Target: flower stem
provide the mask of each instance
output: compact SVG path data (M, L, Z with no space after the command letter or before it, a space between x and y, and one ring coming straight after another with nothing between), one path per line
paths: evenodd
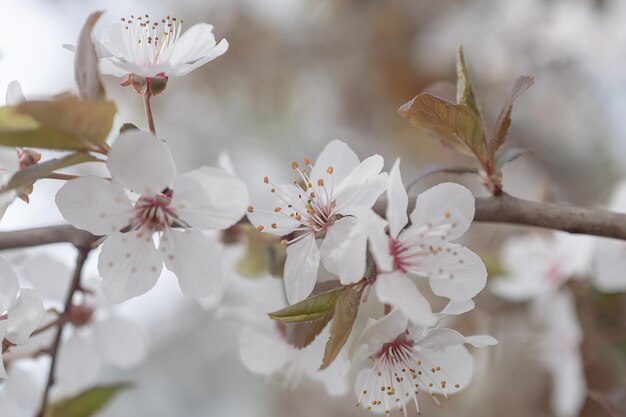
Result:
M156 136L156 131L153 118L150 100L152 95L151 96L150 92L146 92L143 96L143 99L146 116L147 121L149 129L152 134Z
M79 177L76 175L67 174L52 172L47 176L45 177L49 179L64 180L71 180Z

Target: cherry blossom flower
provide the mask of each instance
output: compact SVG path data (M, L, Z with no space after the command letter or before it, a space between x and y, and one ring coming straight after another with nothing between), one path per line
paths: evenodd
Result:
M506 272L505 276L496 278L490 286L491 291L499 297L512 301L527 301L558 290L571 277L584 274L589 270L591 260L593 240L585 236L576 236L565 233L554 233L518 235L508 238L503 244L500 257L503 267Z
M44 381L40 372L37 372L37 362L31 359L13 362L8 370L8 378L0 384L0 415L3 417L29 417L35 414L40 404L44 386Z
M420 194L417 199L415 209L407 217L408 196L402 181L398 159L390 172L387 196L386 221L371 211L369 230L370 247L378 269L378 275L374 285L378 299L399 309L414 323L432 325L436 319L427 300L420 292L409 276L428 277L432 291L437 295L459 302L470 300L485 287L487 274L486 269L481 259L466 247L449 242L462 236L470 226L474 216L474 197L465 187L452 183L440 184ZM388 234L384 231L388 225Z
M71 306L68 316L68 322L64 329L64 339L60 348L55 377L58 385L66 395L72 395L88 387L95 382L98 373L104 364L126 369L131 368L142 362L147 353L147 342L144 329L135 322L119 314L118 305L111 305L102 294L101 281L93 279L83 280L82 286L86 291L82 292L82 299ZM58 308L63 305L70 284L71 270L50 255L40 255L29 260L25 268L27 280L36 286L43 296L46 303Z
M6 341L14 345L25 345L32 333L39 325L42 321L45 315L42 297L36 290L24 288L20 288L17 277L6 260L0 258L0 309L0 342ZM2 360L0 360L0 378L5 378L7 377Z
M216 242L203 234L201 230L221 230L231 226L241 218L249 201L247 187L239 179L218 169L205 167L176 177L175 166L169 150L165 143L145 132L135 130L121 134L111 148L108 157L107 165L113 181L95 177L83 177L67 182L57 193L56 202L64 218L74 226L97 235L107 235L99 255L98 270L103 280L103 290L112 301L119 302L145 293L155 285L164 263L178 278L183 294L200 297L207 296L218 291L223 281L220 250ZM127 195L127 189L139 196L131 200ZM154 237L159 237L159 247L155 247Z
M573 417L578 416L587 396L587 388L582 357L580 350L583 334L577 316L575 302L573 295L569 290L565 289L553 294L542 297L531 304L531 316L539 327L539 341L536 346L538 350L537 355L552 377L552 386L551 407L557 417Z
M594 287L600 291L612 293L613 292L626 292L626 276L624 272L626 269L626 243L618 240L599 238L595 240L595 245L593 253L593 271L592 278ZM609 209L616 212L626 213L626 180L616 187L609 205Z
M205 23L193 25L182 34L183 20L168 16L163 19L152 19L147 15L129 18L121 18L121 21L106 28L100 39L100 69L103 73L118 76L124 76L131 74L151 78L158 76L179 76L184 75L222 55L228 50L228 42L224 38L217 45L213 33L213 26Z
M356 406L379 413L389 414L393 409L398 409L406 416L409 403L413 402L419 414L419 407L417 396L419 392L427 392L438 404L437 394L446 397L465 389L470 382L473 372L473 358L464 345L468 344L478 347L498 344L493 337L485 335L466 337L452 329L409 326L408 318L398 309L394 309L391 313L378 320L370 319L352 349L352 361L356 362L366 360L374 361L372 367L364 369L360 372L356 380L355 387L357 398Z
M315 284L320 261L328 271L339 276L343 284L353 283L364 277L367 237L359 217L362 210L372 207L387 185L387 173L381 173L384 162L380 155L374 155L361 162L353 151L343 142L336 140L329 143L319 155L314 165L307 159L303 160L306 168L301 168L297 162L292 162L292 167L299 177L289 185L276 185L265 176L264 181L268 188L253 196L251 205L248 209L248 217L258 230L282 236L297 232L297 236L284 241L287 245L287 256L284 278L288 302L293 303L303 300L310 294ZM318 239L323 241L318 248Z

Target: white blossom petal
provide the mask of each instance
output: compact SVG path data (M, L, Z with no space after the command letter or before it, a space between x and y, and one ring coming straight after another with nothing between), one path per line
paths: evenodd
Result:
M93 338L91 334L84 334L74 331L70 337L61 344L58 355L58 363L55 369L55 374L56 381L68 395L77 393L93 384L96 379L102 363L101 359L97 352Z
M317 275L320 259L320 254L314 234L309 234L296 242L287 246L287 258L285 263L284 274L285 288L288 301L291 304L301 301L311 294L317 280Z
M25 270L27 279L44 297L48 301L54 301L58 303L64 303L71 281L71 272L69 268L58 260L46 254L41 254L30 259L27 264Z
M471 336L464 337L464 343L469 344L475 347L479 348L489 346L497 345L498 341L494 337L487 335L475 335Z
M283 340L278 332L267 328L257 329L251 326L247 326L242 329L239 340L239 356L244 366L250 371L256 374L265 375L269 375L281 371L287 363L291 360L294 350Z
M10 106L16 105L26 100L25 99L20 83L17 80L13 80L8 84L6 94L6 106Z
M400 169L400 159L398 158L394 164L389 174L389 184L387 190L387 202L386 217L389 223L389 232L392 238L397 238L400 232L406 225L408 221L407 208L408 210L408 195L402 180Z
M343 217L335 222L327 231L327 233L320 248L320 253L323 264L328 271L340 277L341 283L345 285L357 282L364 277L366 264L366 257L367 235L360 220L354 217Z
M15 303L19 290L19 285L17 277L7 261L0 256L0 314L5 312Z
M610 293L626 291L626 274L623 272L626 271L626 243L620 241L605 239L599 239L595 249L594 260L595 273L592 276L593 286L600 291Z
M359 158L346 143L338 140L333 140L327 144L317 158L310 175L311 180L313 184L317 184L319 179L323 179L325 183L332 187L336 186L355 168L359 165ZM329 168L332 173L329 173Z
M9 323L7 330L6 339L17 345L25 345L32 332L41 324L45 316L45 312L43 304L43 299L37 290L22 288L16 302L7 312L7 320Z
M345 215L355 214L362 207L368 208L372 207L380 195L387 189L388 177L387 173L380 173L384 164L383 158L379 155L374 155L364 160L346 176L334 190L336 207L336 212Z
M192 229L183 231L177 230L169 230L165 232L161 239L160 247L166 267L177 276L181 291L186 295L197 297L206 297L219 292L224 280L224 275L220 249L216 242L207 237L199 230Z
M180 76L185 75L199 67L221 56L229 50L229 44L226 39L222 39L217 45L209 50L203 50L204 56L198 59L182 63L174 64L172 70L168 73L174 76Z
M193 227L201 229L225 229L236 223L244 214L249 202L247 187L240 179L219 169L205 167L180 176L173 183L173 194L171 204L179 218Z
M399 309L395 309L378 320L375 320L370 318L359 336L355 341L351 351L351 359L356 362L367 358L373 355L381 349L383 345L395 339L407 329L408 319Z
M443 310L435 314L439 319L455 315L460 315L472 310L475 308L475 303L470 299L463 300L452 300L445 306Z
M393 268L393 258L390 252L390 243L389 236L386 234L385 229L387 225L387 221L382 218L372 210L370 210L366 219L367 223L366 228L368 235L369 249L373 256L379 271L384 272L391 272Z
M64 218L71 224L80 229L86 230L96 235L107 235L120 230L131 223L133 216L133 206L123 187L110 181L101 178L88 176L74 179L63 185L56 195L56 204Z
M150 290L156 283L163 266L163 259L154 244L151 233L147 233L143 231L133 231L128 233L121 233L117 232L108 237L104 242L98 260L98 270L103 280L102 288L107 298L113 302L118 303L143 294Z
M140 363L145 357L147 353L147 342L142 328L132 321L118 316L113 316L102 320L96 321L93 326L96 344L98 350L105 360L114 365L123 368L130 368Z
M289 215L295 212L293 208L289 207L290 202L284 201L277 197L277 193L273 193L265 189L256 193L252 196L251 203L252 208L248 211L247 216L250 221L255 227L260 228L265 232L280 236L286 235L294 231L302 223L294 216ZM291 192L290 186L279 186L279 193L286 193Z
M199 23L192 26L181 35L177 42L176 47L172 53L170 60L174 66L180 63L186 63L196 61L204 57L205 53L216 47L216 41L213 32L213 26L207 23Z
M473 357L464 346L462 344L449 346L443 349L433 350L423 349L419 352L424 364L430 368L441 368L436 373L437 380L445 381L445 388L440 384L433 384L433 387L421 388L425 391L445 395L455 393L466 388L469 384L471 380L474 368L474 361Z
M552 382L553 390L551 400L552 411L559 417L573 417L578 416L585 402L587 395L587 387L582 358L578 355L574 356L567 356L555 366L551 367Z
M411 221L413 225L423 225L432 224L434 228L440 228L449 227L447 236L447 240L453 240L461 236L468 230L474 217L475 207L475 199L471 192L466 188L458 184L452 183L442 183L427 190L418 196L415 208L410 216Z
M444 297L455 300L471 299L476 295L486 286L487 274L486 268L480 257L468 249L462 246L453 244L445 244L439 252L426 257L422 260L418 268L429 276L429 280L431 288L435 294Z
M136 130L129 130L119 135L109 151L107 165L113 179L134 192L144 195L152 195L160 192L172 183L176 174L176 168L168 146L161 140L147 132Z
M419 291L414 282L410 279L401 271L397 271L390 274L380 274L375 283L376 295L381 302L388 304L398 309L409 318L411 322L423 325L432 325L436 323L437 317L433 314L429 303Z

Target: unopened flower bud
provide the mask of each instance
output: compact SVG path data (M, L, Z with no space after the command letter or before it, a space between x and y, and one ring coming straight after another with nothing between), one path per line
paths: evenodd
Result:
M35 150L29 149L23 149L18 151L20 169L26 168L26 167L37 164L41 159L41 154Z
M83 305L71 305L69 309L68 314L67 320L72 324L77 327L79 327L89 323L92 317L94 311L93 308Z

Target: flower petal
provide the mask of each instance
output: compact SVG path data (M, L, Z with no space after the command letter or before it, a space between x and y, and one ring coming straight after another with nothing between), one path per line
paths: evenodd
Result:
M552 411L559 417L571 417L579 415L587 396L587 387L582 358L578 355L567 355L555 366L551 367L552 383L553 388L551 400Z
M593 286L600 291L610 293L626 291L626 276L624 272L626 269L626 243L607 239L600 239L596 245L594 260L595 272L592 276Z
M166 143L149 133L138 130L129 130L119 135L110 150L108 155L107 166L114 180L131 190L142 195L152 195L158 193L171 184L176 174L176 168L170 151Z
M43 299L37 290L22 288L15 304L7 311L7 319L9 323L7 330L6 339L17 345L25 345L32 332L41 324L45 316L45 312L43 304Z
M143 294L150 290L156 283L163 266L163 259L154 244L151 234L141 231L134 231L127 233L121 233L117 232L108 237L104 242L98 260L98 271L103 279L102 290L110 301L118 303Z
M355 168L350 173L334 190L336 206L335 211L340 214L347 215L353 214L361 207L371 208L378 198L386 189L388 182L388 175L385 173L380 173L384 164L383 158L379 155L374 155L364 160Z
M142 328L130 320L116 316L112 316L100 321L96 321L93 326L96 344L99 352L105 360L114 365L123 368L130 368L140 363L145 357L147 353L147 342L144 334Z
M277 192L273 193L266 189L260 190L253 195L251 201L251 208L248 212L247 216L251 223L265 232L280 236L286 235L294 231L301 223L296 217L296 215L290 216L294 211L294 207L289 207L291 200L278 198L278 194L292 195L294 187L287 185L279 186Z
M447 240L453 240L461 236L468 230L474 217L475 209L475 199L471 192L466 188L458 184L452 183L444 183L435 186L427 190L418 196L415 208L410 216L411 221L413 225L425 225L429 224L433 225L431 229L441 229L446 231Z
M390 243L389 236L386 234L385 229L388 223L371 209L368 214L366 230L367 230L369 243L369 249L373 256L379 271L384 272L391 272L393 268L393 258L390 253Z
M284 270L284 280L286 293L288 301L291 304L301 301L310 295L316 283L320 259L320 254L314 234L309 234L296 242L287 246L287 257Z
M290 360L295 350L282 340L281 335L271 327L255 328L247 326L242 329L239 340L239 355L243 365L250 371L256 374L265 375L270 375L283 370L285 366Z
M207 237L199 230L192 229L183 231L175 230L169 230L165 232L161 239L160 247L166 267L177 276L180 288L184 294L195 297L206 297L219 292L224 280L224 276L221 252L215 241Z
M481 347L497 345L498 344L498 340L491 336L487 335L474 335L472 336L468 336L464 338L464 343L469 344L475 347L479 348Z
M7 261L0 256L0 314L6 312L16 300L19 290L19 285L17 277Z
M431 308L429 303L419 291L414 282L410 279L401 271L397 271L390 274L383 274L379 275L375 283L376 295L381 302L388 304L400 310L408 317L411 322L426 326L435 324L437 320L436 316L432 313Z
M475 308L475 303L470 298L465 300L452 300L445 306L443 310L435 315L440 319L454 315L460 315L472 310Z
M333 140L327 144L317 158L310 175L311 182L316 185L321 178L325 183L332 188L337 186L351 171L359 165L359 158L346 143L338 140Z
M425 337L417 342L417 345L422 349L437 351L443 350L451 346L459 346L464 344L465 337L455 330L446 328L437 328L429 331Z
M435 294L444 297L454 300L465 300L473 298L486 286L487 272L484 264L479 256L463 246L454 244L442 245L439 250L422 259L418 267L410 272L415 272L419 270L418 274L428 276L431 288Z
M27 262L25 270L28 282L35 286L47 301L54 301L58 303L63 303L70 285L71 273L69 268L58 260L46 254L42 254L34 257Z
M120 230L130 224L133 216L133 205L121 186L105 179L96 177L82 177L69 181L63 185L56 195L55 201L63 217L71 224L80 229L86 230L96 235L107 235Z
M195 228L204 229L225 229L237 222L244 214L249 202L249 197L246 185L238 178L219 169L205 167L180 176L173 183L173 195L171 204L178 216L184 221Z
M438 383L433 385L433 387L423 388L426 392L448 395L464 389L468 386L471 380L474 368L474 358L462 344L449 346L443 349L432 350L428 349L421 349L420 354L422 361L430 368L440 368L433 377L438 381L445 381L445 384Z
M320 253L322 261L328 271L340 277L341 283L345 285L357 282L364 277L366 264L366 255L367 235L364 229L361 221L354 217L343 217L335 222L327 231L327 233L320 248Z
M173 63L173 68L168 74L175 76L180 76L185 75L197 68L217 58L226 53L229 48L229 44L226 39L222 39L216 46L210 49L206 49L201 52L203 54L201 58L180 63Z
M56 374L55 377L57 382L68 395L74 394L91 385L96 379L102 363L100 356L98 355L92 334L84 334L74 331L70 337L61 344L58 356L58 363L55 370Z
M389 174L389 184L387 190L387 202L386 217L389 223L389 231L392 238L397 238L400 232L406 225L408 221L407 209L408 207L408 197L407 192L403 183L400 171L400 159L398 158L394 164Z
M16 105L20 103L25 100L20 83L16 80L12 80L7 87L6 96L6 105L9 106Z
M0 146L0 185L5 185L10 179L19 169L19 157L16 148L12 147Z
M202 58L207 50L215 49L216 41L213 32L213 26L206 23L199 23L192 26L188 29L184 31L176 43L175 48L171 55L170 60L174 65L181 63L195 61Z
M351 349L350 356L354 362L366 359L382 349L383 345L395 340L401 334L406 331L408 323L407 316L398 309L394 309L388 314L377 320L370 318L359 336L355 341Z

